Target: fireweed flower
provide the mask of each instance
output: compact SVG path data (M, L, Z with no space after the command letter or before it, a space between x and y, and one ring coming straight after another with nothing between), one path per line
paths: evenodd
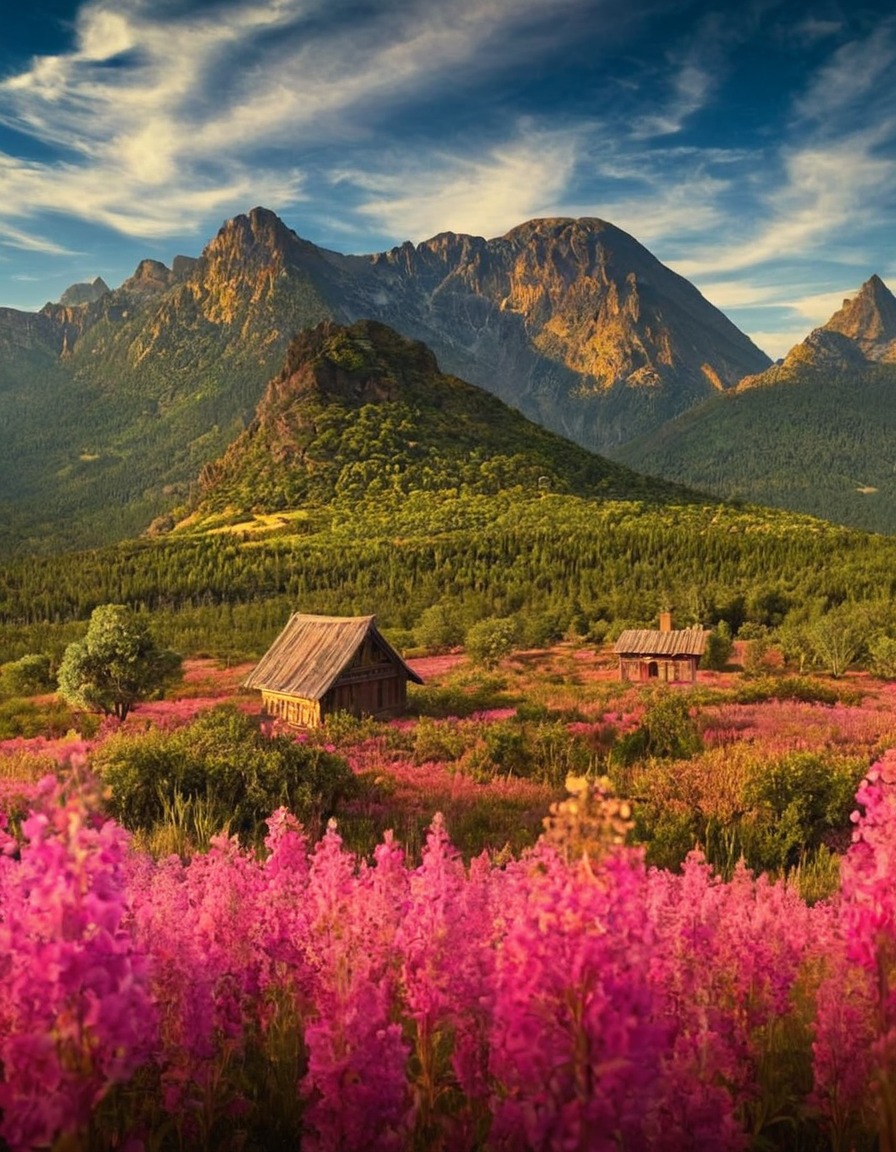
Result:
M896 882L896 754L890 753L870 768L855 798L865 811L853 813L854 830L852 843L841 867L842 928L845 934L847 958L869 975L869 982L849 1002L850 1015L854 1017L852 1033L856 1061L852 1075L841 1078L839 1099L854 1100L859 1096L858 1073L870 1066L870 1082L877 1108L881 1147L889 1151L896 1147ZM816 1075L830 1095L831 1058L827 1046L821 1044L816 1057ZM820 1018L820 1042L830 1030L830 1011ZM870 1034L873 1039L864 1056L858 1047ZM870 1022L863 1011L863 1001L870 1001Z
M146 956L125 924L129 914L126 875L127 834L113 823L93 819L78 796L64 797L50 778L42 788L42 804L22 825L22 843L17 857L5 853L0 864L0 1134L13 1151L51 1144L56 1138L85 1128L95 1107L114 1084L126 1081L155 1046L157 1022L150 991Z
M382 898L395 884L404 885L397 848L388 841L378 856L375 869L358 872L332 823L312 856L307 886L308 922L307 958L314 973L317 1018L306 1026L305 1041L308 1052L308 1071L300 1087L309 1104L307 1115L308 1131L302 1145L323 1152L361 1152L366 1149L388 1152L402 1148L409 1098L405 1069L408 1053L400 1024L391 1019L393 997L391 947L393 917L400 914L401 902ZM368 897L372 897L371 911L392 904L384 924L368 915Z

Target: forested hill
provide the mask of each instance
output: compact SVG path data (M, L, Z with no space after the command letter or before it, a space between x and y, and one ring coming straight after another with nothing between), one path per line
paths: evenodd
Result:
M501 492L558 493L682 503L694 499L692 493L649 479L592 454L538 426L485 391L440 372L432 352L425 346L373 321L360 321L349 327L326 321L294 338L282 371L266 390L251 424L222 457L202 470L199 493L187 526L244 518L252 513L366 504L372 515L422 493L496 495Z
M830 319L791 351L783 362L758 375L746 378L735 389L713 399L673 421L655 433L621 448L613 457L634 468L709 491L725 499L739 498L762 504L792 509L867 530L896 534L896 299L876 275Z

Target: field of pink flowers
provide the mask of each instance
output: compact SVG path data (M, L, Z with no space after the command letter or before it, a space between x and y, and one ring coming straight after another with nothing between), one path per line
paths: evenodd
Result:
M492 708L348 731L338 747L361 777L377 784L359 817L394 823L365 857L348 849L337 824L313 844L287 811L272 813L263 850L221 836L191 857L149 855L104 813L101 790L83 763L104 735L9 744L0 760L0 1148L69 1150L268 1149L339 1150L555 1150L896 1149L896 762L892 687L856 676L834 703L738 698L736 676L706 676L693 696L705 746L689 768L722 796L726 770L795 749L867 758L837 893L809 905L795 885L754 876L739 866L725 882L696 851L677 872L647 866L643 850L622 842L630 806L612 797L606 780L574 781L567 801L545 783L494 771L486 736L524 709L558 718L598 763L617 735L634 731L645 713L642 690L616 683L603 655L567 649L510 659L492 680L433 664L430 709L467 691ZM180 699L139 707L128 726L175 725L236 692L240 672L194 664ZM530 846L471 853L468 817L486 804L529 820ZM441 746L452 753L443 760L423 754ZM459 852L456 824L468 841Z

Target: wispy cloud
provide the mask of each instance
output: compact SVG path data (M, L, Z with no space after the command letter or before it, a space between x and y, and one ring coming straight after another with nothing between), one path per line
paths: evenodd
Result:
M890 18L879 23L868 36L843 44L817 72L794 108L794 113L821 133L836 133L852 122L856 114L867 124L870 96L875 119L892 117L896 108L896 20Z
M696 58L687 58L675 70L670 85L671 92L664 98L657 99L657 110L636 118L631 132L635 139L648 139L653 137L676 134L681 131L688 118L703 107L714 87L714 79L707 67Z
M229 206L263 202L282 208L301 199L303 183L302 161L284 166L284 152L300 157L307 148L364 130L364 120L392 100L409 100L455 70L477 61L484 44L525 22L571 5L573 0L444 0L437 6L416 0L364 10L355 21L333 20L347 3L324 4L315 0L254 0L228 5L225 19L217 10L187 11L177 18L147 0L91 0L78 13L76 46L69 54L35 59L28 69L0 83L0 123L60 154L44 164L6 159L0 170L0 217L25 219L46 210L79 216L134 236L160 236Z
M879 214L882 220L892 211L896 164L892 158L875 155L874 135L784 150L780 156L781 176L755 192L756 206L740 220L732 212L730 232L701 243L690 258L680 262L681 274L705 276L725 271L731 272L787 258L806 256L820 243L825 244L832 260L842 255L840 236L845 222L855 213ZM853 249L852 259L871 259L874 253Z
M356 211L373 220L387 232L418 241L447 230L492 237L533 216L557 214L556 204L561 203L576 160L578 140L576 132L556 133L523 129L517 138L475 156L440 152L415 160L407 156L380 172L347 169L334 173L334 181L348 183L361 191L362 200Z

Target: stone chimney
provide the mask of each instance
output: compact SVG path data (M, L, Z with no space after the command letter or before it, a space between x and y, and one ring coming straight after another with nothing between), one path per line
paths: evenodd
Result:
M668 632L672 631L672 616L671 611L665 610L659 613L659 630L662 632Z

